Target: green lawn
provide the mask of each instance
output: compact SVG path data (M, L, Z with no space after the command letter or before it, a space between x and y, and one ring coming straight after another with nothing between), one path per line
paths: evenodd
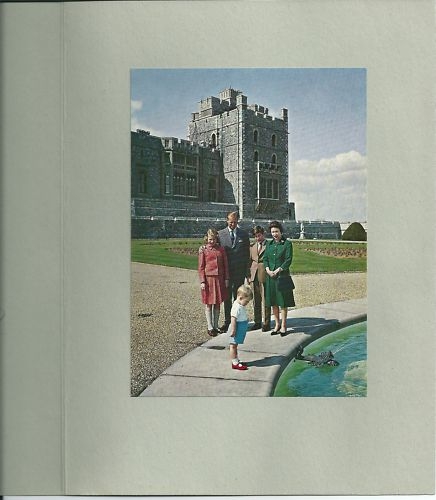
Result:
M323 242L322 240L307 240L303 241L297 240L293 242L294 253L291 273L315 273L324 272L328 273L357 271L366 272L366 243ZM202 243L202 239L169 239L165 240L131 240L131 258L132 262L138 262L190 269L197 269L197 256L198 248Z

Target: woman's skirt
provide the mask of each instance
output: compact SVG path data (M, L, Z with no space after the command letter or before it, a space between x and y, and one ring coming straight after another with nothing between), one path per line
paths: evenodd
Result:
M274 279L268 276L266 280L265 287L265 300L266 306L278 306L282 308L287 307L294 307L295 303L293 291L292 289L284 292L278 290L277 283L277 279Z

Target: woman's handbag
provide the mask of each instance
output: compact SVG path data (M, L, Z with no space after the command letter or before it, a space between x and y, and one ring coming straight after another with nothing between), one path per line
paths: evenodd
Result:
M277 288L280 292L284 293L285 292L289 292L295 288L295 286L291 276L289 275L279 275L278 279L277 280Z

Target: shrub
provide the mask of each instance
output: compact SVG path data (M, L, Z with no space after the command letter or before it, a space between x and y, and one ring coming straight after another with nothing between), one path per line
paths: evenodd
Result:
M342 236L342 240L353 241L366 241L367 239L367 235L365 230L361 224L357 222L353 222L344 232Z

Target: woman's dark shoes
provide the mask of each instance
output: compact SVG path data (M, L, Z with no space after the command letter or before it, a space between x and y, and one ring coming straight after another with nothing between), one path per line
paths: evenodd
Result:
M210 330L207 330L208 335L212 337L216 337L218 334L219 333L215 330L214 329Z
M280 332L281 337L284 337L293 332L295 330L292 328L290 328L283 332Z
M280 332L280 330L272 330L271 333L272 337L274 335L278 335Z

